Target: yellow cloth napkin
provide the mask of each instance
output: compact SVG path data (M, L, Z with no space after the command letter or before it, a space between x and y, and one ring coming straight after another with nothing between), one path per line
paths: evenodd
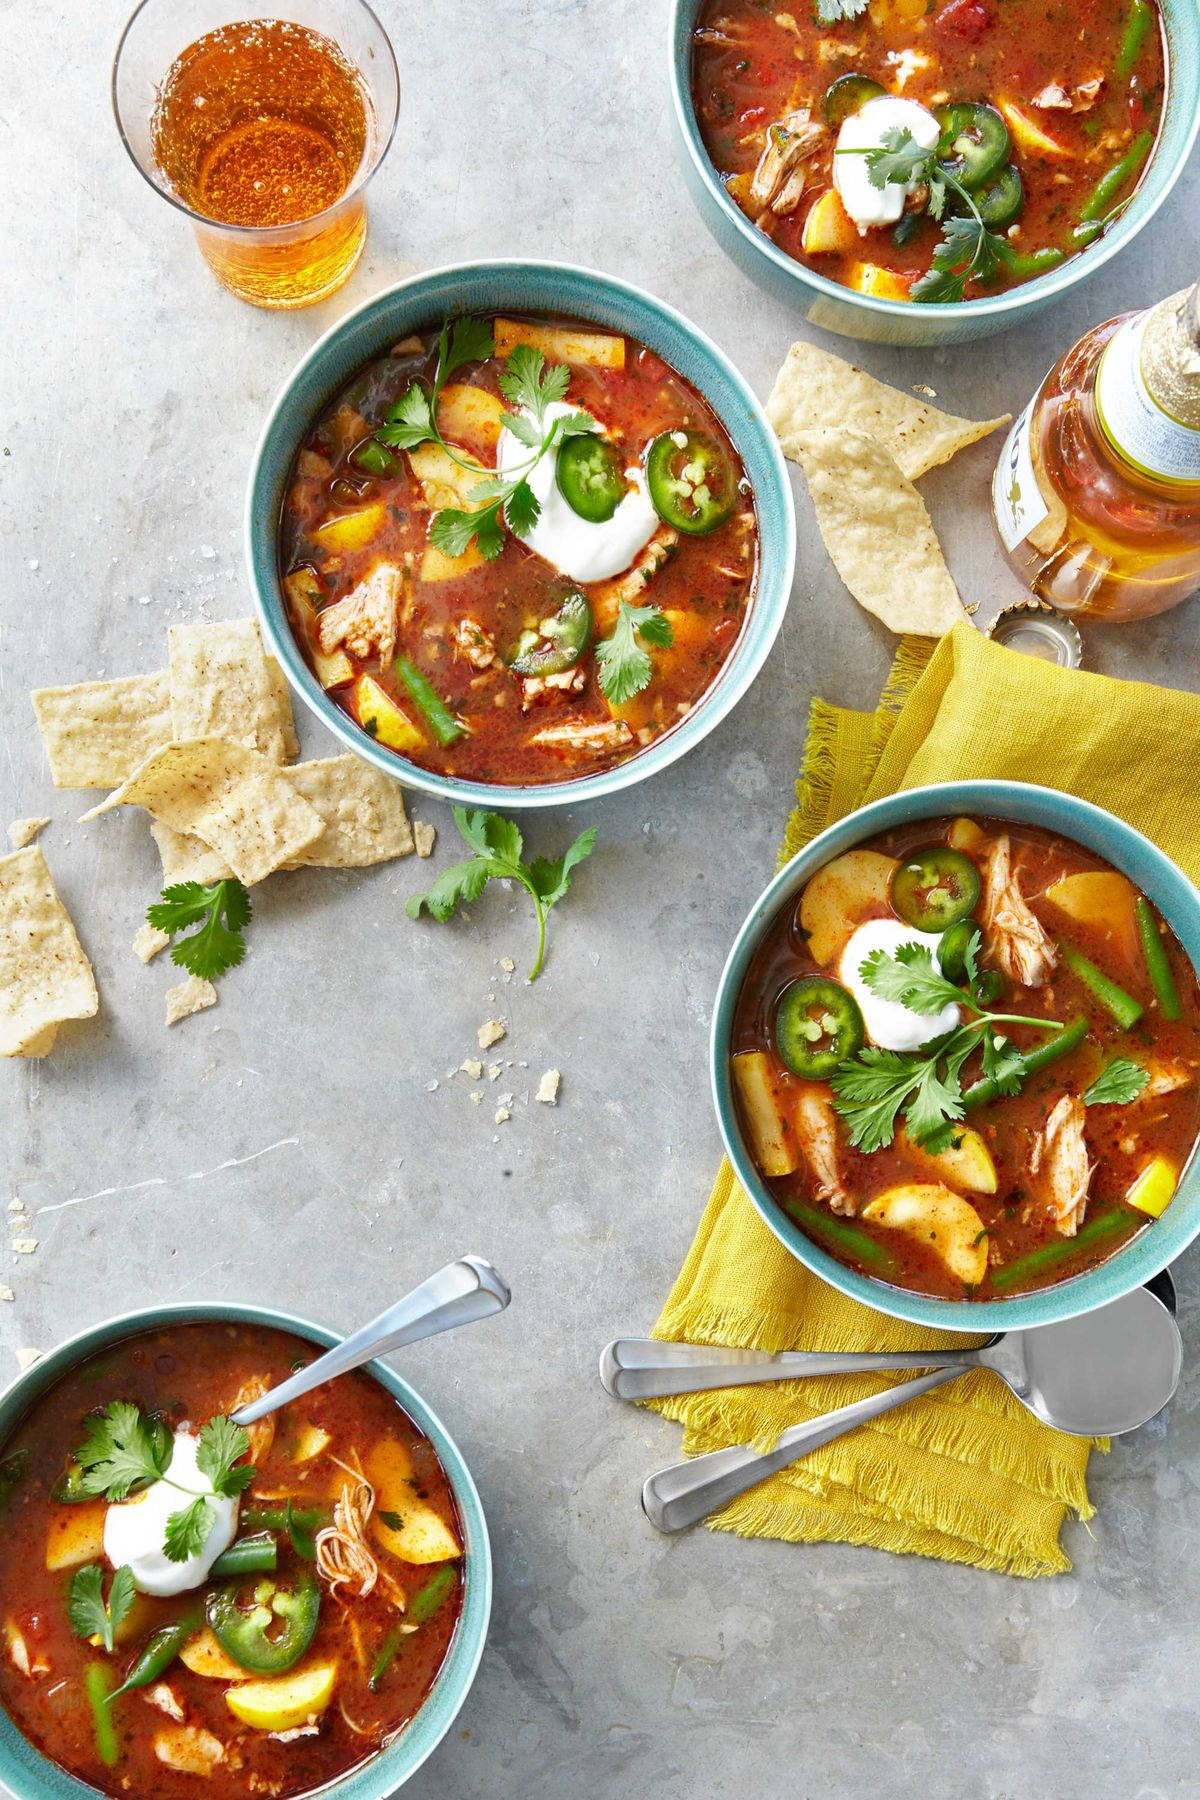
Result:
M805 762L782 852L788 858L822 828L864 802L894 791L952 779L999 777L1061 787L1121 815L1155 840L1195 880L1200 880L1200 696L1058 669L994 645L967 626L958 626L936 646L916 639L903 643L875 714L855 713L813 701ZM995 1377L980 1371L914 1401L816 1452L733 1503L710 1522L721 1530L800 1541L845 1541L1033 1576L1071 1567L1058 1539L1066 1512L1091 1517L1085 1479L1090 1445L1040 1425ZM763 1224L723 1162L693 1245L655 1328L656 1336L771 1349L910 1349L962 1341L892 1320L840 1295L798 1264ZM688 1455L751 1439L768 1448L784 1428L889 1385L889 1377L831 1377L690 1396L654 1403L683 1424Z

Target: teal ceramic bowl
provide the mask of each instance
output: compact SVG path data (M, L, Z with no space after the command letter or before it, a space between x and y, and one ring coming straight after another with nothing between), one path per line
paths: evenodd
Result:
M312 348L284 384L264 427L251 470L245 525L249 578L264 634L299 697L349 750L412 787L449 801L504 810L571 805L617 791L663 770L694 747L728 714L751 685L771 649L787 607L794 569L796 528L791 485L777 440L748 384L718 347L674 309L652 295L610 276L565 264L518 261L487 261L446 267L405 280L371 298L334 325ZM722 421L742 460L754 491L761 533L757 586L740 639L711 688L687 717L653 744L616 767L559 783L517 786L461 780L432 773L372 742L322 690L300 653L287 623L277 574L276 535L285 486L298 445L323 405L361 366L411 331L463 312L499 313L514 311L568 314L632 336L647 344L702 393Z
M750 277L813 324L848 337L904 347L953 344L997 333L1025 320L1093 274L1130 242L1159 208L1182 173L1200 128L1200 6L1196 0L1159 0L1167 38L1168 82L1162 127L1139 188L1120 219L1097 244L1052 272L996 297L942 305L921 305L862 296L794 261L757 229L726 192L701 140L690 91L691 39L702 0L674 0L670 31L670 73L674 126L684 177L699 212L721 248Z
M739 1127L730 1076L730 1042L737 998L755 951L778 912L793 904L816 869L877 833L921 819L963 814L994 817L1044 827L1089 847L1121 871L1161 910L1194 966L1200 971L1200 893L1169 858L1131 826L1097 807L1065 793L1020 783L976 780L914 789L874 802L822 832L780 871L758 900L738 934L721 978L713 1019L710 1048L711 1081L721 1136L737 1177L766 1224L797 1259L838 1290L891 1317L941 1329L987 1333L1032 1327L1067 1319L1115 1300L1158 1274L1200 1234L1200 1158L1194 1148L1175 1195L1163 1216L1096 1268L1033 1293L990 1302L949 1301L914 1293L852 1271L814 1244L781 1209L758 1174Z
M377 1360L364 1367L397 1402L433 1444L457 1502L464 1533L465 1590L462 1614L447 1656L426 1704L392 1741L366 1763L319 1792L341 1800L386 1800L422 1765L448 1731L466 1698L482 1656L491 1611L492 1567L487 1526L477 1489L459 1450L436 1415L404 1380ZM0 1444L57 1379L85 1358L125 1338L166 1326L221 1321L253 1324L288 1332L326 1348L340 1342L342 1334L283 1311L251 1305L216 1302L161 1305L127 1313L93 1326L66 1341L13 1381L0 1396ZM0 1708L0 1784L18 1800L96 1800L97 1790L41 1756Z

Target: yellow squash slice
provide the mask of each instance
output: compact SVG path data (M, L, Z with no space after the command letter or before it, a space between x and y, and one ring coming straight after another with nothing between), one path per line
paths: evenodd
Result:
M371 1530L378 1542L392 1554L404 1561L416 1564L429 1564L455 1559L462 1555L462 1548L454 1534L436 1511L418 1496L412 1483L412 1464L407 1448L397 1441L388 1439L377 1444L367 1458L366 1472L376 1491L376 1506L371 1519Z
M816 872L805 887L800 906L800 924L807 934L809 950L818 964L827 967L834 964L857 927L869 918L890 914L889 888L898 863L893 859L875 851L860 849L844 853Z
M794 1128L782 1109L773 1087L771 1061L765 1052L755 1051L735 1055L731 1062L731 1072L742 1110L742 1120L756 1166L767 1178L791 1174L799 1165L800 1160Z
M975 1129L954 1126L956 1141L943 1151L935 1152L927 1150L913 1142L902 1128L899 1137L905 1150L916 1159L927 1164L951 1187L969 1192L992 1194L997 1191L997 1172L993 1158L982 1136Z
M982 1220L970 1203L940 1183L913 1183L891 1188L871 1201L861 1214L864 1220L901 1233L934 1250L952 1275L970 1287L979 1285L987 1269L987 1243Z
M226 1653L210 1629L206 1625L185 1643L180 1652L180 1659L189 1670L207 1679L227 1681L244 1681L248 1673Z
M801 248L807 254L822 254L843 253L854 248L858 241L858 233L836 190L831 188L820 195L807 214L802 233Z
M1136 918L1137 891L1127 877L1115 870L1083 871L1066 876L1046 889L1046 898L1070 919L1101 932L1131 968L1140 968L1140 941Z
M253 1728L273 1732L293 1729L322 1714L332 1698L337 1674L337 1663L310 1665L274 1679L246 1681L228 1691L225 1696L226 1704L235 1717Z
M1159 1217L1172 1199L1178 1182L1178 1170L1163 1157L1155 1156L1138 1175L1125 1196L1127 1203L1152 1217Z

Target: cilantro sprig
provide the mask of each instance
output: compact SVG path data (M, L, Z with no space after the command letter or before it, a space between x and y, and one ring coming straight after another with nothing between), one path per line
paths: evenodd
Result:
M161 900L147 908L147 922L174 937L194 924L200 928L172 945L171 960L199 978L212 980L241 963L245 954L244 929L251 919L252 907L248 891L242 883L232 877L209 885L193 881L171 885L163 890Z
M973 194L938 157L940 142L925 149L907 128L891 127L883 132L880 145L861 149L842 149L835 154L864 156L871 185L881 189L894 182L905 186L924 181L929 191L927 209L934 219L940 221L942 236L933 250L930 269L911 286L911 298L922 302L946 304L963 300L968 282L989 280L1014 261L1014 252L1006 239L987 228ZM948 197L966 210L946 214Z
M860 16L867 8L870 0L815 0L815 17L819 24L832 25L847 20L852 20Z
M99 1638L108 1653L113 1651L116 1631L131 1609L136 1593L132 1571L126 1564L119 1567L114 1574L106 1603L103 1591L104 1569L100 1564L90 1564L78 1569L72 1577L68 1595L68 1616L73 1634L85 1639Z
M1118 1057L1108 1064L1083 1095L1084 1105L1108 1104L1113 1105L1129 1104L1140 1095L1150 1078L1149 1070L1134 1061Z
M235 1497L244 1491L254 1477L253 1465L241 1461L250 1446L247 1432L222 1414L208 1421L199 1434L196 1464L211 1484L211 1493L201 1493L171 1478L174 1442L165 1424L128 1402L112 1401L103 1413L86 1419L84 1441L74 1454L81 1471L80 1490L86 1495L118 1503L127 1499L134 1490L162 1480L188 1498L188 1504L170 1515L166 1523L164 1553L168 1560L182 1562L203 1550L214 1521L212 1496Z
M668 647L673 643L673 628L670 621L657 606L634 607L621 600L616 622L610 635L595 645L595 658L598 683L606 699L616 706L621 705L645 688L652 678L652 662L645 646Z
M892 1142L902 1113L908 1135L925 1149L942 1150L952 1141L954 1124L965 1116L961 1070L973 1051L980 1050L984 1076L994 1079L1003 1094L1018 1092L1023 1070L1021 1056L996 1026L1019 1023L1054 1031L1063 1029L1060 1021L988 1010L981 997L979 968L980 934L974 931L963 955L969 986L959 988L938 971L929 948L916 942L899 944L893 956L879 949L864 959L859 973L867 986L882 999L898 1002L919 1015L933 1017L953 1003L977 1016L908 1053L869 1046L835 1071L831 1079L836 1109L846 1122L852 1144L868 1154Z
M500 423L530 454L507 471L489 474L444 439L438 421L439 400L448 377L467 363L485 360L495 352L492 329L486 322L470 317L442 326L433 378L428 387L414 380L375 435L386 446L408 450L433 441L459 467L482 476L466 493L475 508L441 508L432 516L430 542L450 557L461 556L473 542L487 560L498 558L504 546L504 523L519 538L528 538L540 516L540 505L528 478L539 462L568 438L596 431L594 416L579 409L547 419L548 408L565 400L570 380L570 369L563 364L546 365L542 352L524 343L514 347L497 382L513 410L502 414Z
M468 904L479 898L490 879L513 879L523 886L533 899L538 925L537 955L528 979L534 981L542 969L545 952L547 914L568 892L573 869L591 854L595 841L595 828L589 828L581 833L562 856L556 859L534 858L527 863L522 860L523 838L517 825L499 814L455 806L453 812L458 831L475 854L470 858L443 870L426 894L411 896L406 908L409 918L418 919L423 909L440 922L449 919L460 904Z

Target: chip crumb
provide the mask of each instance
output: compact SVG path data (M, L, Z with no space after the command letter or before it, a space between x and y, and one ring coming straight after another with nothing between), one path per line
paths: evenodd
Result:
M923 383L913 384L913 391L931 400L937 397L936 391L933 387Z
M477 1042L480 1049L486 1049L506 1036L506 1028L500 1020L494 1017L487 1021L477 1030Z
M133 953L144 963L148 963L170 943L170 935L147 922L140 927L132 942Z
M165 1023L170 1026L184 1018L216 1004L218 996L215 986L207 980L191 974L185 981L167 990Z
M511 957L505 956L500 959L500 968L507 974L514 973L516 966L515 962Z
M509 1109L503 1106L499 1106L494 1115L494 1123L498 1125L508 1121L512 1117Z
M470 1099L472 1103L478 1105L482 1104L483 1098L483 1093L479 1090L472 1090L470 1093Z
M430 1093L437 1091L440 1085L438 1079L432 1079L425 1084L425 1092Z
M473 1080L478 1080L482 1077L483 1069L483 1064L480 1060L472 1058L466 1058L459 1064L459 1071L465 1073Z
M18 1347L15 1352L19 1368L23 1372L41 1359L44 1353L40 1348L26 1347Z
M22 849L33 843L42 830L52 821L47 817L14 819L8 826L8 837L10 845L15 850Z
M11 1247L14 1252L24 1255L32 1255L38 1248L38 1239L24 1237L14 1239Z
M0 1302L13 1302L15 1298L14 1290L6 1285L0 1284Z
M11 1212L20 1212L24 1210L24 1201L19 1197L13 1197L8 1204L8 1210Z
M493 1064L489 1064L487 1070L487 1076L489 1081L494 1082L501 1076L503 1064L498 1063Z
M552 1105L557 1105L561 1074L557 1068L551 1068L542 1075L535 1096L537 1102Z
M416 852L419 858L426 859L432 855L437 835L435 827L425 822L419 821L413 821L413 830Z

